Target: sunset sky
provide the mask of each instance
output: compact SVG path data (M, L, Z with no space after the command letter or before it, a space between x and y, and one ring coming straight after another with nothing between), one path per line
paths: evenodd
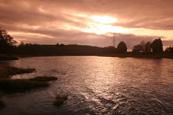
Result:
M173 45L173 0L0 0L0 27L7 30L10 35L16 40L20 43L20 41L42 44L57 44L55 43L73 44L90 45L103 47L112 45L112 37L115 32L115 38L116 46L120 41L124 41L127 44L128 48L132 48L134 45L138 44L142 41L151 41L157 38L162 38L164 46L169 46Z

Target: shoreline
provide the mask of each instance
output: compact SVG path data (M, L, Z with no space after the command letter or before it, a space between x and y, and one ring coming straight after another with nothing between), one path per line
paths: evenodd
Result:
M22 55L24 56L20 55L19 57L21 58L34 57L42 57L57 56L94 56L109 57L117 57L124 58L128 57L137 58L141 58L156 59L163 59L161 58L173 59L173 54L171 53L164 53L166 52L160 53L135 53L128 52L124 53L118 53L110 54L96 55L98 54L94 55L36 55L38 56L30 55L24 55L26 56Z
M140 58L155 59L163 59L161 58L173 59L173 54L169 53L156 53L158 54L154 53L147 53L149 54L141 53L134 53L129 52L125 53L119 53L107 55L101 55L99 56L112 57L117 57L124 58L129 57L136 58Z
M173 59L173 53L161 52L163 53L141 53L143 52L137 53L128 52L124 53L118 53L102 54L85 54L81 55L79 54L71 55L73 54L57 55L24 55L8 54L0 54L0 61L13 60L19 60L20 58L35 57L41 57L56 56L96 56L111 57L117 57L124 58L128 57L137 58L145 58L156 59L160 59L164 58Z

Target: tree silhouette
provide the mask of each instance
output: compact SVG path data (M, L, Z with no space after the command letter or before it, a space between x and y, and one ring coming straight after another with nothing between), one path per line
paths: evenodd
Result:
M173 53L173 47L169 46L171 47L167 47L165 50L165 52L172 53Z
M119 53L125 53L127 51L127 47L125 43L122 41L118 44L118 45L117 49Z
M149 42L148 41L145 45L145 47L144 52L147 53L151 52L151 43Z
M0 28L0 53L8 53L13 46L17 43L13 38L12 36L11 38L11 36L7 34L6 30L4 30Z
M25 44L22 40L18 47L24 47L25 45Z
M139 45L136 45L133 47L133 51L131 52L136 53L143 52L143 47L140 43Z
M151 46L154 53L158 53L163 52L163 45L161 39L155 39L152 43L152 45Z

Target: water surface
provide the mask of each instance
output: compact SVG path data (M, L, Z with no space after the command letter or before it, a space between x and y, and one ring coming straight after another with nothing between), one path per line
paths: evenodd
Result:
M6 107L0 111L0 114L5 115L11 114L18 115L30 115L34 114L35 115L39 114L43 115L50 114L67 115L65 114L74 115L98 115L125 114L171 114L173 113L173 59L150 59L128 58L107 57L85 56L64 56L60 57L43 57L21 58L20 60L0 62L1 63L13 66L25 68L36 68L36 72L30 74L18 75L13 76L13 79L18 79L23 78L25 79L41 75L56 76L59 80L52 82L50 87L32 90L25 93L19 93L6 95L1 99L6 103ZM65 94L69 96L67 101L63 105L58 108L52 105L55 98L56 94Z

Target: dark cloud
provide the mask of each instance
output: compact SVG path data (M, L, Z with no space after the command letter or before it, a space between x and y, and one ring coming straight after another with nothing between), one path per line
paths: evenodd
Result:
M62 20L67 20L67 19L63 17L62 11L70 12L75 11L81 13L106 15L110 15L121 19L125 21L115 24L121 26L131 28L135 27L136 28L141 28L158 29L162 30L165 29L172 30L173 28L173 6L172 8L173 1L171 0L137 0L50 0L31 0L2 0L1 3L4 7L0 8L1 11L0 16L3 17L0 21L14 22L18 21L22 23L22 22L26 22L30 24L35 23L33 24L47 21ZM41 8L49 13L44 14L39 12L38 8ZM57 14L56 17L51 15L50 16L51 13L56 14ZM25 6L28 4L27 8Z

